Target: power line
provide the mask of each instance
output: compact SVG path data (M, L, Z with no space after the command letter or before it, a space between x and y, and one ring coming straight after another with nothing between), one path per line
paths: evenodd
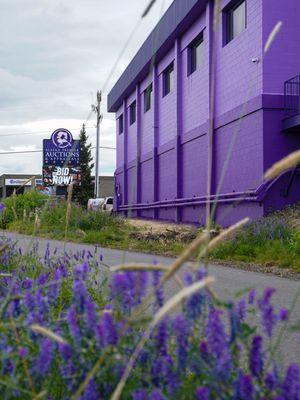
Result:
M27 135L31 135L40 134L49 133L50 130L46 130L48 131L42 131L30 132L16 133L0 134L0 137L20 136ZM70 130L80 130L81 128L76 127L78 128L72 127L74 128L67 128ZM87 129L92 129L96 128L93 126L89 126L91 127L84 127Z
M0 155L4 155L21 154L40 153L41 153L44 151L40 149L38 150L30 150L18 151L0 152ZM103 146L99 146L100 149L112 150L116 150L116 148L115 147ZM96 149L96 146L92 147L90 148L92 149Z

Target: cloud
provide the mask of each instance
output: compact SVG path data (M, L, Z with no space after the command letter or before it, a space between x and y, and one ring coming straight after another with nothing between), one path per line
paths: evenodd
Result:
M101 88L135 24L150 0L131 0L127 3L122 0L53 0L49 1L23 0L1 0L0 29L0 151L12 151L16 149L42 149L42 139L48 138L54 129L64 127L71 130L76 138L91 109L90 104L95 101L96 91ZM173 0L159 0L143 23L123 57L116 72L108 85L112 86L155 25L161 14L161 6L165 10ZM42 156L37 153L20 155L0 155L0 175L4 173L40 173ZM101 145L115 147L115 124L114 115L106 113L106 92L103 103L104 117L101 127ZM100 174L113 174L115 167L115 152L111 150L100 150ZM87 123L87 132L94 147L95 144L95 115ZM23 133L36 132L31 135L19 135Z

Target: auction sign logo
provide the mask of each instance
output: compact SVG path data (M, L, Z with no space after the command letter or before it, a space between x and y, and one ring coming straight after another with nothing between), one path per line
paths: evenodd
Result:
M51 139L45 139L43 142L43 180L44 186L52 186L56 185L61 186L65 186L71 184L80 184L81 180L80 155L80 140L73 140L72 133L65 129L58 129L51 134Z

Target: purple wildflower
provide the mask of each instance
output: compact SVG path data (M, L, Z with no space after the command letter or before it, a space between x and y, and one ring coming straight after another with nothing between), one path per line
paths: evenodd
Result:
M1 213L5 210L5 206L1 203L0 204L0 213Z
M165 400L165 398L162 393L161 391L156 389L157 390L152 391L149 397L149 400Z
M266 375L265 380L265 384L267 388L269 391L273 391L276 387L277 382L277 378L274 372L268 372Z
M87 277L89 270L89 266L87 262L82 263L84 264L78 265L75 269L75 277L76 279L80 279L85 280Z
M158 354L165 355L167 354L167 344L168 334L167 329L168 325L166 321L162 321L158 326L156 335L155 336L156 347L157 349Z
M81 333L80 328L78 322L76 311L76 307L75 304L72 304L67 313L67 321L70 333L76 343L81 341Z
M287 321L289 316L289 311L286 309L281 309L279 313L279 317L280 321Z
M41 340L41 342L39 356L36 365L36 370L38 374L42 376L46 376L49 371L51 365L53 354L53 344L51 340L47 338Z
M199 400L208 400L209 398L209 390L205 387L199 387L198 389L197 387L196 394L196 399Z
M87 292L86 287L83 281L79 280L76 279L74 282L74 295L77 307L77 309L79 313L83 313L84 312L87 295Z
M109 345L116 345L118 341L118 334L116 325L111 314L111 313L106 311L102 314L100 322L96 328L97 332L98 340L101 346L105 347Z
M163 287L162 287L158 289L157 288L160 282L161 274L161 272L159 271L155 271L153 274L153 285L155 289L156 303L156 307L162 307L164 303L164 294Z
M282 394L285 400L299 400L300 398L300 371L298 365L294 364L291 364L288 369L283 383L282 386Z
M262 337L260 336L256 336L253 338L252 345L250 355L250 369L253 375L257 377L259 377L263 371L263 364L262 343Z
M27 357L28 353L28 349L23 347L20 347L18 351L18 353L19 357L23 359Z
M88 329L92 334L95 333L98 317L96 312L96 308L95 303L88 299L86 300L85 309L85 322Z
M242 299L237 304L237 313L239 317L240 321L244 321L245 318L247 313L247 308L246 301Z
M177 348L178 348L177 352L178 370L180 370L184 371L186 367L187 361L188 351L188 347L189 341L188 343L189 331L189 326L186 320L183 316L179 315L175 319L173 323L173 328L176 334L177 344Z
M256 291L254 289L250 291L248 297L248 301L249 305L253 305L255 300L256 295Z
M148 398L147 392L144 390L139 390L135 392L132 395L132 400L147 400Z
M267 288L264 293L262 298L258 300L258 305L261 312L261 320L262 324L264 327L268 336L272 337L274 327L276 323L277 319L277 317L274 312L273 307L270 302L271 298L275 291L275 289L269 288Z
M71 346L68 344L60 344L59 347L59 351L63 360L65 361L69 360L72 356L73 352Z
M239 375L237 380L236 383L236 398L240 400L252 400L253 398L253 390L252 377L249 375L245 375L240 371L239 370Z

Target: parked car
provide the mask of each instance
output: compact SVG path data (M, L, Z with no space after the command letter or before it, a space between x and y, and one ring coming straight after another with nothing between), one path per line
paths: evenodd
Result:
M104 201L101 208L102 208L103 211L111 214L113 213L113 197L106 197L104 200Z
M87 209L91 211L97 211L102 209L102 205L103 205L105 199L103 198L97 198L95 199L89 199L88 202Z

